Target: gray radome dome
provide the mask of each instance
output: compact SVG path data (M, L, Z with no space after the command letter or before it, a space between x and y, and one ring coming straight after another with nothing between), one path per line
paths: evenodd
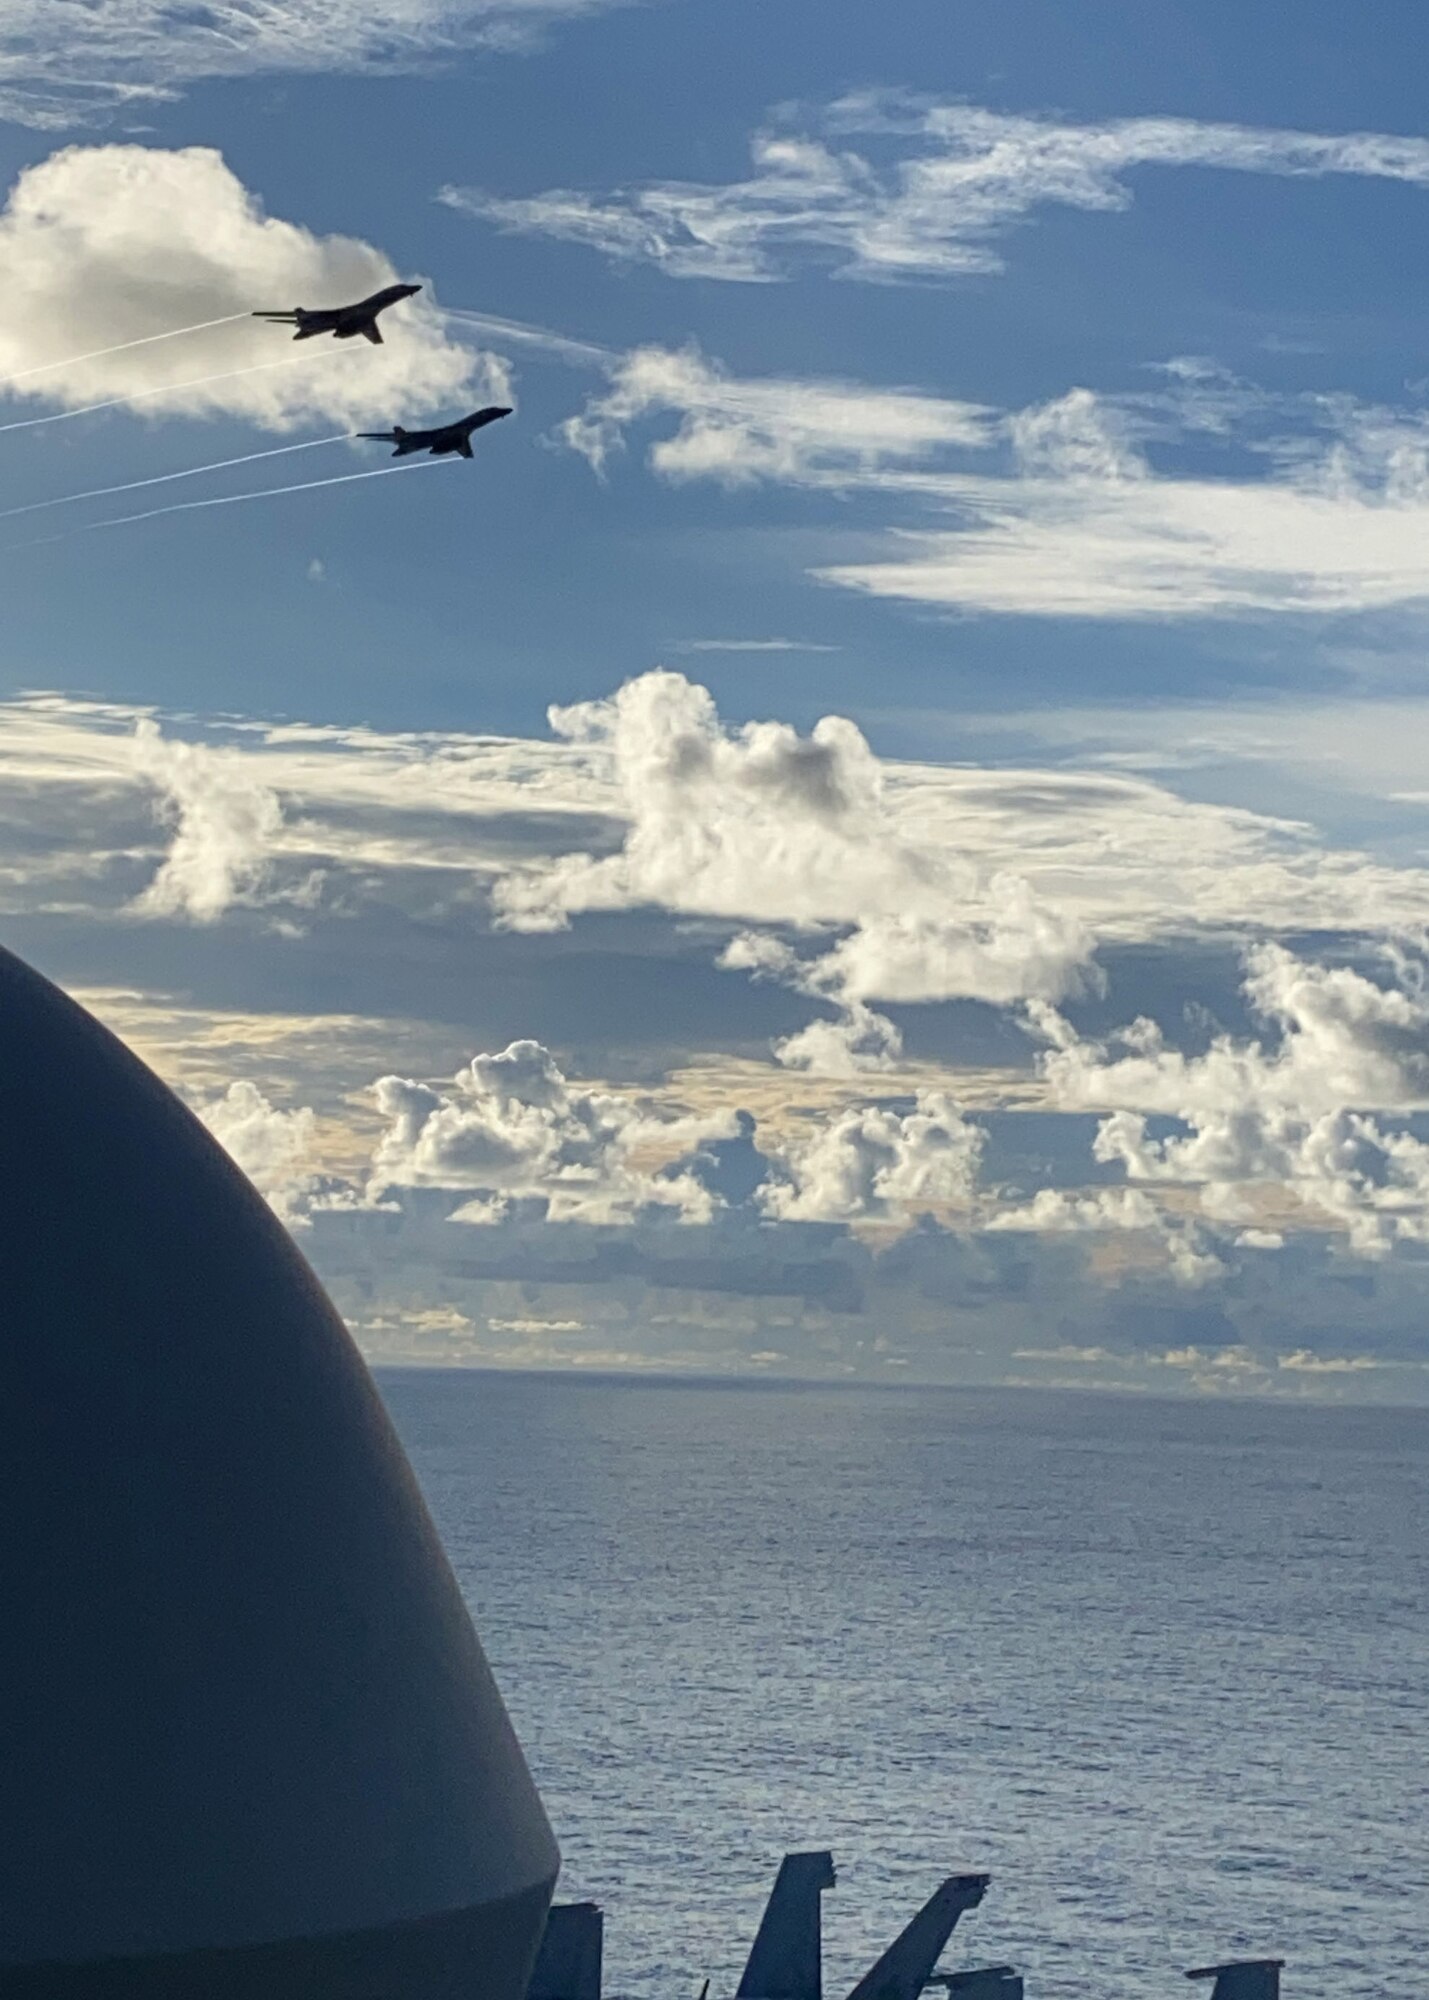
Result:
M0 1730L0 1990L7 1996L361 1996L361 2000L461 1993L520 2000L559 1866L557 1850L523 1757L407 1461L348 1334L286 1231L194 1117L109 1032L29 968L0 951Z

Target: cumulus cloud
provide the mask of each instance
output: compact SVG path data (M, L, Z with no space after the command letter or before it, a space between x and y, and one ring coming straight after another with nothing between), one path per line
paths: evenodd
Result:
M724 967L774 978L841 1009L839 1021L815 1023L776 1046L781 1062L829 1076L887 1067L901 1046L896 1029L866 1005L871 999L936 1000L973 997L997 1004L1065 996L1096 976L1089 962L1093 941L1076 917L1043 905L1025 882L997 869L987 879L951 837L939 845L911 840L888 809L881 767L858 729L845 718L825 717L806 738L783 723L750 723L734 733L723 727L708 690L663 670L628 683L610 700L549 711L556 732L602 750L624 802L629 828L619 852L607 856L573 855L512 871L493 886L499 922L524 932L563 928L577 912L653 906L684 913L844 931L824 952L806 959L779 937L745 932L729 942L719 960Z
M235 752L163 737L153 719L142 719L135 728L134 747L135 768L157 791L156 809L161 823L173 831L170 847L157 873L132 907L139 915L159 917L183 917L197 923L212 923L236 902L254 900L261 891L282 821L281 801Z
M896 1217L947 1206L967 1206L973 1195L986 1136L981 1128L965 1120L958 1106L945 1091L918 1092L914 1109L904 1115L880 1106L851 1107L779 1155L780 1176L769 1181L756 1196L766 1214L778 1220L845 1223Z
M1140 1189L1100 1188L1077 1192L1042 1187L1030 1201L995 1213L985 1222L988 1230L1038 1236L1066 1234L1107 1235L1125 1231L1143 1238L1176 1284L1188 1287L1202 1286L1224 1276L1227 1268L1211 1246L1207 1233L1196 1225L1167 1215Z
M437 404L471 391L510 400L505 365L449 339L429 298L418 297L393 310L386 346L316 339L295 346L287 332L246 317L253 310L349 303L403 277L382 251L357 238L319 235L268 214L215 150L199 146L173 150L131 144L66 148L20 173L0 214L0 262L5 272L8 307L0 333L0 391L74 410L130 396L146 416L238 417L278 431L318 421L353 428L384 411ZM182 338L150 338L231 315L244 317Z
M185 85L203 78L279 72L393 71L449 56L462 46L519 48L548 21L610 5L618 0L395 0L379 12L354 0L277 0L259 9L237 0L209 0L205 6L177 10L165 0L105 0L103 5L77 7L60 0L8 0L0 33L0 115L38 128L63 128L176 96Z
M476 1199L465 1212L469 1220L498 1220L509 1211L510 1198L536 1197L553 1221L607 1222L653 1210L680 1220L707 1220L716 1202L706 1183L692 1171L664 1172L641 1163L641 1152L674 1155L706 1139L732 1138L737 1130L733 1112L695 1121L648 1115L625 1097L573 1088L547 1049L529 1039L472 1059L444 1090L392 1074L377 1080L372 1093L386 1124L373 1155L368 1198L380 1199L396 1188L468 1190Z
M1429 1241L1429 1145L1400 1123L1383 1121L1429 1106L1429 992L1422 958L1388 951L1378 981L1350 966L1313 963L1269 943L1249 953L1246 996L1273 1033L1268 1040L1239 1041L1223 1034L1200 1056L1169 1048L1156 1024L1139 1020L1113 1044L1083 1042L1046 1009L1033 1015L1053 1045L1042 1057L1041 1068L1056 1101L1066 1107L1107 1109L1095 1140L1095 1156L1144 1186L1181 1185L1197 1188L1203 1213L1219 1222L1252 1224L1241 1242L1256 1247L1254 1191L1284 1188L1302 1210L1301 1222L1344 1230L1357 1250L1373 1256L1400 1242ZM1156 1134L1151 1118L1174 1120L1174 1129Z
M558 712L556 734L526 738L186 718L182 728L285 803L272 854L284 888L325 866L365 903L386 885L425 880L441 896L463 877L513 930L561 929L580 911L647 907L763 928L766 976L812 979L811 967L857 927L878 943L877 970L866 969L857 939L839 954L821 997L930 994L957 975L963 993L993 997L1013 993L1024 954L1033 976L1023 990L1050 993L1076 958L1076 933L1041 930L1044 915L1094 943L1168 943L1192 929L1199 936L1318 931L1406 931L1424 921L1429 873L1326 840L1307 824L1240 807L1181 798L1169 785L1124 772L879 759L851 723L837 718L806 736L775 722L748 731L723 727L707 693L677 675L642 676L609 700ZM0 704L0 890L8 909L43 907L60 874L68 898L103 912L96 871L129 869L144 832L135 812L152 783L135 760L136 709L36 694ZM918 986L916 957L947 945L952 966ZM1325 742L1347 738L1354 719L1336 717ZM25 841L5 832L6 806ZM922 919L949 929L923 937Z
M649 263L671 276L769 283L813 264L864 282L956 277L1002 269L995 240L1045 206L1117 213L1132 203L1131 176L1148 167L1206 168L1280 177L1356 176L1429 187L1429 141L1374 133L1320 134L1154 116L1076 124L894 93L861 93L805 115L813 130L766 130L752 141L752 176L732 183L653 182L600 197L564 188L516 199L473 188L447 188L441 198L460 211L509 231L587 244L618 263Z
M315 1112L305 1106L286 1111L277 1108L250 1080L237 1080L220 1096L196 1101L192 1107L216 1139L283 1220L294 1226L305 1220L319 1181L310 1169L315 1123Z
M786 1067L824 1077L846 1077L893 1068L902 1052L902 1035L891 1021L856 1001L837 1019L817 1019L792 1035L778 1039L773 1046L776 1059ZM726 951L720 963L732 968L739 962Z

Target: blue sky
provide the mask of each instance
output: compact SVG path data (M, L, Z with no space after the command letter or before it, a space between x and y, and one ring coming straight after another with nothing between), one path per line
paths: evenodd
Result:
M357 1331L374 1352L862 1371L1420 1398L1429 1391L1419 1320L1429 1223L1423 655L1429 582L1429 394L1418 256L1429 191L1417 14L1270 6L924 4L408 2L379 30L359 8L171 11L129 0L78 32L58 0L30 0L0 39L0 163L9 312L0 316L0 423L138 392L140 404L0 433L0 509L0 553L6 603L0 755L9 941L84 993L190 1094L300 1231L342 1300L357 1258L387 1304ZM241 323L58 369L104 343L295 298L252 294L385 267L429 284L378 356L306 350L290 375L280 332ZM380 468L381 447L335 443L116 496L67 497L384 423L436 421L514 387L517 416L478 437L477 462L101 527L122 513ZM830 1316L784 1269L857 1265L858 1310ZM750 1279L738 1312L690 1264L710 1231ZM598 1238L636 1275L580 1285L549 1270ZM477 1234L495 1276L437 1279ZM416 1250L373 1249L381 1216L399 1213ZM284 369L166 390L282 355Z

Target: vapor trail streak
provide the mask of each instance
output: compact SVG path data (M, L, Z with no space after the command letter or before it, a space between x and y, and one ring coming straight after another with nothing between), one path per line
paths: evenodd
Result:
M10 383L27 379L32 376L97 359L152 343L232 323L251 316L245 313L237 313L215 319L130 340L102 349L31 367L0 378L0 391Z
M192 477L260 460L346 441L352 434L337 434L333 436L269 449L203 465L65 496L61 496L0 510L0 519L7 518Z
M135 403L158 396L171 395L192 387L204 386L303 361L332 358L324 356L287 356L278 360L174 383L82 407L0 425L0 433L54 423L113 408Z
M181 512L224 506L395 474L435 468L448 461L427 459L414 464L382 467L372 470L282 486L171 504L133 514L85 524L58 535L43 537L27 543L11 545L3 553L43 545L95 530L111 528Z
M496 340L506 340L529 345L575 365L605 367L620 358L615 352L586 341L563 335L544 328L468 309L447 306L439 309L443 317L463 323Z

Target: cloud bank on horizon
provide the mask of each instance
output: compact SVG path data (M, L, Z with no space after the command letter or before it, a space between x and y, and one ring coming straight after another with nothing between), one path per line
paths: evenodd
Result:
M591 1328L661 1312L705 1363L736 1366L750 1339L791 1366L1133 1382L1421 1394L1419 1349L1401 1314L1429 1251L1429 964L1417 939L1429 875L1319 843L1307 828L1177 799L1143 778L886 761L836 716L805 735L774 721L729 728L696 683L657 671L578 711L553 710L551 741L384 735L317 725L194 725L39 696L0 709L0 798L22 801L28 843L0 843L9 918L69 946L163 936L167 962L189 965L182 939L233 931L268 1022L235 1035L213 1003L100 999L154 1034L186 1015L166 1066L336 1284L368 1299L376 1350L395 1351L384 1313L411 1284L468 1324L465 1352L493 1353L477 1322L513 1317L517 1294ZM342 1053L357 1034L369 1051L455 1044L455 1025L349 1021L324 1056L292 995L374 949L396 914L424 953L462 926L481 960L505 935L574 1008L564 1050L528 1033L427 1075ZM576 969L609 953L610 922L644 924L643 963L704 965L728 993L726 1056L695 1041L636 1079L590 1075ZM1151 952L1169 993L1207 948L1228 953L1222 1012L1122 1013L1118 954ZM971 1066L918 1046L941 1009L971 1003L1006 1024L1000 1060ZM744 1001L772 979L806 1015L803 1028L765 1042L737 1026ZM1354 1328L1310 1305L1339 1282L1357 1287ZM872 1321L892 1313L894 1360L865 1345ZM641 1039L659 1037L662 997L648 976ZM281 1054L291 1042L318 1092L306 1096ZM213 1088L215 1041L242 1070Z

